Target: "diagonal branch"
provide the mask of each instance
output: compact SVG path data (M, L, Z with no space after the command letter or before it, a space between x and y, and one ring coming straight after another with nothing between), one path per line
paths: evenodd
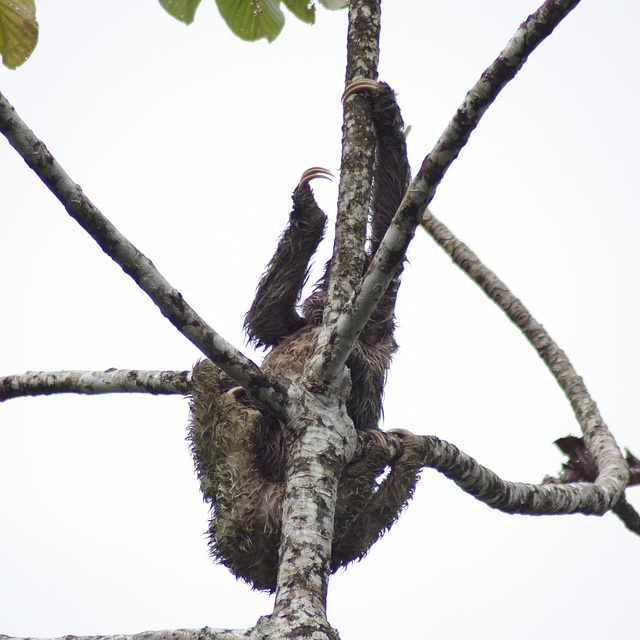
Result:
M491 64L468 94L432 151L426 158L407 192L385 237L376 253L372 266L352 302L344 307L327 341L332 346L322 354L314 369L325 379L331 379L344 365L358 337L401 263L426 206L430 203L442 178L465 144L487 109L509 81L513 79L531 53L554 29L569 12L578 4L579 0L548 0L521 25L495 61Z
M515 325L519 327L545 363L569 400L584 435L588 453L596 465L599 473L597 483L611 498L610 507L614 506L623 493L629 478L628 467L613 437L603 420L581 377L577 373L566 355L554 341L542 325L537 322L525 306L493 272L485 266L473 252L427 210L423 226L459 267L473 279L498 306L502 308Z
M191 371L154 371L109 369L105 371L64 371L32 372L0 378L0 402L11 398L68 393L87 394L126 393L177 394L189 394L191 389Z
M286 394L282 387L270 379L250 360L217 333L187 304L180 293L160 274L151 261L133 245L107 220L64 171L46 147L24 123L6 99L0 93L0 129L14 148L62 204L70 215L88 232L99 245L138 285L153 301L168 320L204 354L253 395L263 401L275 412L281 414L286 404Z

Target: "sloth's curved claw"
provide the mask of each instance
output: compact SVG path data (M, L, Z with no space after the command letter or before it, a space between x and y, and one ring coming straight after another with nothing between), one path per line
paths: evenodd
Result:
M405 429L398 428L400 429L393 429L386 431L386 435L395 435L399 437L403 440L410 438L416 438L415 434Z
M341 99L343 103L352 95L360 91L374 91L378 89L380 83L376 81L369 79L361 79L353 82L348 85L345 90L343 94Z
M227 394L235 399L236 399L245 392L244 388L240 386L236 386L227 391Z
M302 175L298 185L299 187L308 184L312 180L316 178L320 178L331 179L334 177L332 173L326 169L319 167L312 167L304 172Z
M377 429L366 429L365 432L372 436L374 440L374 444L381 445L387 447L387 442L385 436L383 432Z

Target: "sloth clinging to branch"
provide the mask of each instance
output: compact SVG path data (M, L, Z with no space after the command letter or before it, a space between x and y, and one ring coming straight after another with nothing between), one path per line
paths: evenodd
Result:
M194 370L190 439L204 497L214 508L209 530L212 555L257 589L275 590L281 529L281 512L287 455L285 429L278 418L252 398L209 361L203 361ZM346 404L347 412L357 430L371 433L373 443L366 456L345 466L339 484L332 552L332 570L364 556L372 544L392 525L413 491L420 466L417 440L407 432L395 432L403 438L403 453L393 461L379 426L385 377L397 345L394 336L394 312L400 276L401 266L365 327L347 361L352 385ZM309 184L312 179L331 175L325 169L313 168L304 173L294 193L289 223L260 282L253 303L244 321L249 339L259 346L271 347L261 367L265 372L297 381L315 351L327 296L327 268L324 276L298 313L296 306L309 271L309 263L324 234L326 215L318 208ZM362 79L349 85L342 99L364 90L371 96L376 137L376 152L369 240L364 267L366 272L410 181L402 117L389 85ZM391 468L384 481L377 480L387 466Z

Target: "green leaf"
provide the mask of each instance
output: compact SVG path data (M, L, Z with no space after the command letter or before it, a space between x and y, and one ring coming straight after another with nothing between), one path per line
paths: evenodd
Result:
M201 0L159 0L162 7L173 17L187 25L191 24L194 20L196 12Z
M4 65L11 69L15 69L27 60L35 48L38 38L38 26L35 16L35 0L0 0L0 53Z
M320 4L327 9L332 10L338 10L344 8L348 5L348 0L319 0Z
M284 25L284 16L279 6L279 0L216 0L220 14L234 34L244 40L254 41L265 37L270 43L278 36Z
M314 24L315 20L315 7L313 3L308 0L283 0L284 4L290 12L294 14L300 20L308 24Z

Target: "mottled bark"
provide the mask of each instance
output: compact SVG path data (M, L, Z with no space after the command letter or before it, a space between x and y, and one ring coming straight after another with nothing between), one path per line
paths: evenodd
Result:
M375 150L375 135L370 100L366 95L358 94L343 102L343 134L337 221L332 261L329 274L327 304L324 311L323 330L320 335L319 344L323 346L330 344L330 329L360 284L365 260L364 250L367 218L371 201ZM378 72L380 21L380 0L358 0L350 3L345 87L357 79L377 79ZM329 385L341 366L329 371L315 366L308 374L314 385Z
M332 346L322 356L315 369L325 377L342 366L360 332L394 276L406 253L407 248L424 213L445 173L466 143L484 113L507 83L513 79L530 54L553 30L566 15L578 4L578 0L548 0L520 26L505 48L468 93L462 104L433 149L425 159L418 173L412 182L376 254L373 264L352 301L343 309L325 341Z
M72 181L45 146L24 123L6 99L0 93L0 129L10 143L71 215L112 259L124 270L153 301L175 328L232 377L276 412L281 412L286 403L286 392L275 382L267 378L256 365L217 333L188 305L179 292L162 276L149 259L145 256L114 227L85 195L79 185Z
M629 479L629 471L615 440L603 420L595 402L591 397L582 379L577 373L563 350L558 346L541 324L536 321L526 307L492 271L485 266L473 252L427 210L423 226L461 269L467 273L506 314L513 323L518 326L550 370L570 402L585 439L588 453L598 469L599 475L597 482L600 495L593 504L606 505L607 509L615 505L622 495Z
M617 469L606 469L594 483L580 482L560 485L554 484L531 484L506 481L451 444L432 436L421 436L424 448L423 460L425 465L436 469L452 480L466 492L488 505L504 512L534 515L548 515L577 513L601 515L615 506L620 499L621 494L619 478L616 473Z
M108 254L140 285L177 329L230 376L281 417L287 425L288 458L283 501L282 538L274 614L261 618L253 630L185 630L138 634L131 640L266 638L337 638L337 633L328 625L325 608L339 476L345 464L354 457L358 438L345 409L349 384L345 376L345 364L360 334L400 266L411 238L442 178L499 92L515 75L537 45L552 32L556 25L578 4L578 0L549 0L522 25L497 59L487 70L468 95L410 186L362 284L366 217L370 205L375 137L366 96L355 96L345 103L343 149L337 234L320 344L326 347L309 371L303 386L292 382L287 392L221 337L200 318L146 258L105 219L0 95L0 127L10 142L71 214ZM583 384L565 356L499 281L445 233L441 241L491 296L503 306L539 351L567 394L585 434L588 450L599 470L596 481L561 485L535 485L506 482L449 444L432 437L423 437L423 463L444 473L466 491L493 507L516 513L601 513L610 508L630 516L622 495L627 480L625 463ZM353 0L350 9L347 83L358 78L377 78L379 7L378 0ZM388 436L390 449L401 449L398 436ZM73 384L87 392L96 386L82 381ZM433 219L425 220L431 232L438 226Z
M188 394L191 389L191 371L154 371L109 369L105 371L67 371L27 372L23 374L0 377L0 401L22 396L33 396L66 393L89 394L124 393L174 394Z
M156 631L148 631L135 634L121 634L109 636L66 636L55 639L38 639L41 640L67 640L72 637L75 640L238 640L254 638L252 629L245 630L215 629L206 627L201 629L183 629ZM11 636L4 635L0 635L0 640L34 640L30 638L19 639Z

